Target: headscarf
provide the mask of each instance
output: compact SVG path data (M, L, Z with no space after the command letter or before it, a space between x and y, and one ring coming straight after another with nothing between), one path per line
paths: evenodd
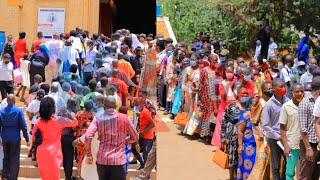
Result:
M88 86L84 86L82 89L82 93L83 97L90 93L91 91L89 87Z
M40 43L39 49L41 49L45 51L48 57L50 57L51 54L48 46L46 45L48 44L43 43L41 45Z
M67 110L68 110L75 113L79 112L81 109L80 105L81 101L81 100L78 96L74 96L70 98L69 98L67 102Z
M305 41L309 38L306 36L304 36L301 40L298 45L298 48L296 49L296 53L300 52L302 50L305 43Z
M132 40L132 45L133 49L136 49L139 45L141 48L141 43L139 41L136 35L135 34L131 34Z

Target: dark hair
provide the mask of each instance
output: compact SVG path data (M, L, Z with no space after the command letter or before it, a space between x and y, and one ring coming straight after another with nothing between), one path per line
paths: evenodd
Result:
M45 96L45 92L44 89L39 89L36 94L37 96L38 97L43 98Z
M51 117L55 112L55 108L56 108L54 99L51 97L47 96L43 98L42 99L40 103L40 108L39 112L41 119L41 120L48 121L52 118Z
M77 35L77 34L76 30L71 30L69 34L71 36L72 36L76 37Z
M165 49L165 45L164 40L162 40L158 39L156 45L157 46L159 46L161 52L162 51Z
M264 82L263 84L262 82L261 89L263 93L265 88L267 85L272 85L272 83L270 82Z
M105 89L103 88L97 88L96 91L97 92L103 95L105 94Z
M93 40L97 40L99 36L97 33L94 33L92 37Z
M39 38L43 38L43 33L39 31L37 34L38 39Z
M76 64L72 64L70 67L70 72L73 73L77 73L78 67L78 65Z
M142 89L141 91L140 89L140 93L145 96L149 95L148 94L147 90L146 89Z
M28 59L28 54L26 52L23 56L24 61L25 60Z
M36 74L34 77L34 81L40 81L40 83L43 79L41 75L40 74Z
M103 77L100 79L101 87L105 88L106 87L107 87L108 82L108 78L107 77Z
M96 87L97 83L95 79L91 79L88 84L89 87L91 91L95 91L96 89Z
M26 33L24 32L20 32L19 35L19 39L24 39L26 37Z
M84 39L88 37L87 36L86 32L82 32L82 36Z
M48 95L50 90L50 85L48 84L43 83L45 84L41 84L40 89L44 90L45 91L45 95Z
M125 43L131 50L132 46L132 39L129 37L125 37L124 40Z
M78 76L76 74L72 74L71 77L72 80L77 81L78 80Z
M317 76L313 78L311 83L311 87L313 91L315 90L319 90L320 88L320 76Z
M274 78L272 82L273 89L278 83L281 83L279 82L284 83L285 83L283 79L278 78Z

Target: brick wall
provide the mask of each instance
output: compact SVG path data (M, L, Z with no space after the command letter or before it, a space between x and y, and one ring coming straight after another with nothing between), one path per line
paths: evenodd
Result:
M29 45L36 39L37 30L38 12L38 7L65 8L66 13L65 16L65 32L69 32L71 29L75 29L76 26L81 26L84 30L88 30L91 34L94 32L98 32L99 22L99 0L38 0L22 0L22 7L18 7L8 6L7 0L0 0L0 31L5 31L7 35L11 33L14 37L14 40L18 39L18 34L21 30L26 32Z

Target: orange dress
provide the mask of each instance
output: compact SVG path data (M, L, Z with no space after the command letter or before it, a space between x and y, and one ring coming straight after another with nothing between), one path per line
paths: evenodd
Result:
M63 117L59 118L52 116L50 120L46 122L40 119L35 123L32 136L32 139L35 140L35 132L39 129L41 133L42 140L42 144L38 146L36 154L37 161L40 174L42 180L55 180L60 179L60 168L62 164L63 160L61 145L61 134L64 128L69 127L74 127L78 125L78 122Z
M79 111L76 116L76 117L78 121L77 132L76 137L79 138L85 134L88 128L94 117L92 113L87 111ZM76 147L77 151L77 161L78 167L81 167L83 159L84 159L85 153L85 144L83 143L81 143Z
M25 38L23 39L18 39L15 44L16 48L15 47L15 52L14 57L17 67L20 67L20 59L24 57L23 56L26 52L26 44L27 40Z

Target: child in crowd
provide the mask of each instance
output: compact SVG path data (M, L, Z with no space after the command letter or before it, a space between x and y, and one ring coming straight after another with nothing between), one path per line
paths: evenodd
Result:
M20 69L22 76L22 80L21 85L16 95L18 97L21 90L22 90L22 94L20 100L20 101L24 102L25 100L24 95L25 97L25 91L27 87L30 87L30 81L29 66L30 62L28 58L28 54L24 54L23 58L20 59Z

